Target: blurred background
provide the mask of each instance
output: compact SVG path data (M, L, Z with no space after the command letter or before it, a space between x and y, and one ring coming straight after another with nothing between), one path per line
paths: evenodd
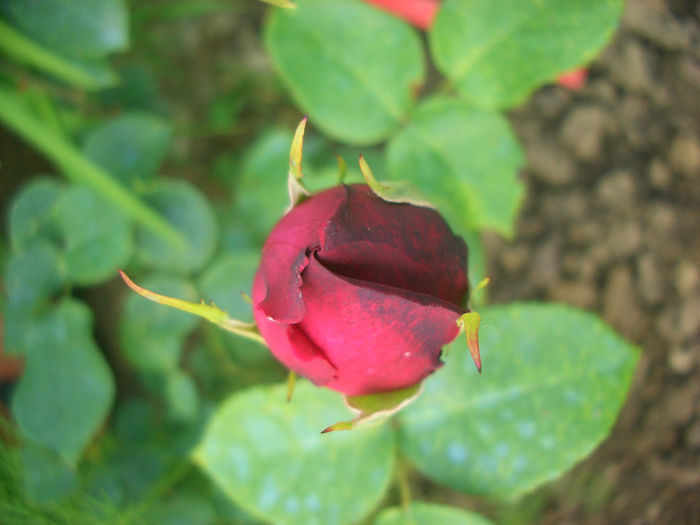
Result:
M473 499L421 479L415 481L416 496L480 510L504 523L573 524L700 524L700 7L692 0L628 0L620 29L609 46L590 66L585 84L576 90L554 85L539 89L526 104L508 115L524 148L528 164L523 173L527 194L512 241L490 233L484 239L492 302L539 299L560 302L598 312L616 330L643 350L633 385L613 434L593 455L562 478L509 506ZM173 142L160 172L190 181L222 208L231 204L233 182L245 168L254 139L281 126L291 130L301 117L282 86L261 45L260 33L267 6L256 1L166 1L130 2L130 46L112 60L125 83L101 95L99 112L119 112L123 106L161 114L173 124ZM8 206L15 193L36 174L55 171L40 154L5 127L0 127L0 221L5 232ZM116 350L113 320L125 297L123 286L116 280L79 292L96 313L96 338L108 353ZM0 354L1 385L21 374L21 363ZM120 396L134 388L127 373L119 378ZM89 117L94 100L72 100ZM239 242L237 231L229 233L229 243ZM315 137L310 131L310 157ZM279 369L271 381L284 377ZM14 67L3 59L2 68Z

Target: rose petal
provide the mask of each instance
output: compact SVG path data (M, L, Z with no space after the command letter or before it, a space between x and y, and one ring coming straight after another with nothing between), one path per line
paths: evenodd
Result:
M319 257L323 264L334 272L343 276L434 296L457 305L461 304L467 292L467 249L463 239L452 234L449 227L436 211L428 208L386 202L375 195L365 186L346 186L344 198L322 233Z
M255 277L252 296L253 304L260 307L267 317L288 324L298 323L303 317L305 310L300 291L301 281L301 274L308 261L307 254L320 243L320 236L326 222L334 213L344 196L343 187L336 187L318 194L311 200L305 202L294 208L284 216L271 232L264 246L260 266Z
M259 329L274 356L285 366L320 386L325 386L337 373L334 367L325 356L322 350L315 345L298 325L288 325L270 320L260 308L254 308L254 316Z
M456 322L461 312L456 306L432 297L379 284L360 281L335 274L327 269L313 253L303 275L302 293L307 309L307 314L299 325L308 337L337 368L337 375L325 385L350 395L359 395L405 388L420 381L441 365L440 359L441 347L455 338L459 332Z

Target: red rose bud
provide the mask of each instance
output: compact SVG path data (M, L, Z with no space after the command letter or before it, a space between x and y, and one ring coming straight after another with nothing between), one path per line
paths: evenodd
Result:
M459 331L458 320L467 311L461 306L467 293L467 248L463 240L454 235L436 210L410 204L391 203L381 199L364 184L331 188L309 198L289 211L273 229L264 246L260 265L254 280L252 295L256 323L271 351L284 365L317 384L354 396L404 389L418 383L440 366L441 347L455 338Z

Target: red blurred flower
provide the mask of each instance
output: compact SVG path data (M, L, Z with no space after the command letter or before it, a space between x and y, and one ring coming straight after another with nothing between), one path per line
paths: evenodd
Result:
M316 383L353 396L401 389L416 384L440 366L441 347L455 338L458 333L457 320L466 310L461 306L467 293L467 248L462 239L454 235L439 214L431 208L385 202L364 185L334 187L313 196L287 213L273 229L264 246L260 266L255 277L252 294L256 323L273 354L286 366Z
M375 6L400 18L421 29L426 30L430 28L440 6L439 0L365 0L366 2Z
M562 74L557 77L556 83L562 87L575 91L582 89L585 85L588 74L588 70L584 68L581 68L572 70Z

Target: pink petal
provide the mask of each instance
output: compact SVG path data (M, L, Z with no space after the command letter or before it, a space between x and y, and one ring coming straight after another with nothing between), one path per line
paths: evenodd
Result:
M439 9L440 5L438 0L365 0L366 2L374 5L404 20L421 29L429 29Z
M335 368L328 360L321 349L315 345L298 325L289 325L270 320L260 308L254 308L254 315L256 323L262 335L269 346L271 353L284 365L320 386L326 385L336 374Z
M302 284L301 273L308 263L308 259L305 248L300 249L295 246L280 244L265 245L268 253L264 255L254 281L253 292L253 303L262 310L268 318L287 324L299 322L304 317L305 309L300 289Z
M461 312L456 306L432 297L379 284L364 282L336 275L328 269L312 254L303 275L304 281L302 292L308 313L299 325L307 336L336 368L336 376L325 385L352 396L405 388L420 381L440 366L441 347L455 338L458 333L457 320Z
M298 322L303 318L305 309L300 290L301 282L301 273L308 262L307 253L319 245L321 233L328 218L332 216L344 197L343 187L336 187L320 193L312 199L302 203L286 214L272 230L263 248L260 266L256 274L252 294L253 304L260 307L267 317L289 324Z
M318 255L323 264L337 274L352 278L434 296L457 305L461 304L467 292L467 249L463 239L452 234L449 227L436 211L429 208L386 202L375 195L365 186L346 186L345 198L329 221L321 236L321 249Z

